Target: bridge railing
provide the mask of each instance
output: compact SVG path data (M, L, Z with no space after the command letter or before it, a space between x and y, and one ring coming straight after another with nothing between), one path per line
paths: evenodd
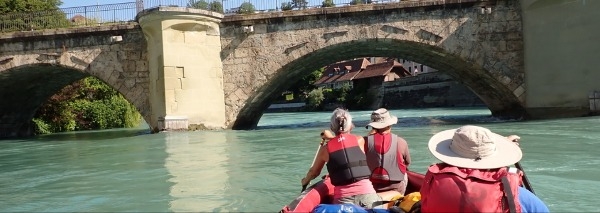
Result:
M103 25L119 23L133 22L138 9L141 8L134 2L127 3L111 4L87 6L64 8L53 10L23 12L9 13L0 15L0 32L23 31L28 31L44 29Z
M4 14L0 14L0 32L27 31L56 28L61 28L104 25L115 24L121 24L129 22L134 22L136 14L145 9L161 6L188 7L210 10L228 15L242 14L305 9L325 7L335 7L362 4L369 4L398 2L401 0L291 0L138 0L125 3L97 5L63 8L55 10L10 13Z

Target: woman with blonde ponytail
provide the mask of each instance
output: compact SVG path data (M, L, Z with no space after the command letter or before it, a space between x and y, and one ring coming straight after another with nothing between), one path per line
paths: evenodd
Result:
M369 178L371 173L367 164L364 149L364 140L362 136L351 134L351 131L354 127L350 113L346 110L338 108L333 112L330 122L330 129L336 136L329 140L319 152L315 162L301 182L304 185L308 184L312 179L319 176L322 169L326 164L331 182L334 186L334 204L354 204L366 208L372 208L378 205L382 202L381 197L377 195Z

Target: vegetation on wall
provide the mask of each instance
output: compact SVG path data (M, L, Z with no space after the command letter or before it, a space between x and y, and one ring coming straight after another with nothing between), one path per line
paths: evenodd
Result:
M59 0L0 0L0 24L2 31L24 31L41 29L58 28L66 27L70 26L70 23L63 12L57 9L63 3Z
M241 4L238 13L241 14L251 14L255 12L255 8L253 4L249 2L245 2Z
M334 0L324 0L322 3L322 7L335 7L335 5L333 1Z
M294 102L292 103L302 102L306 103L305 111L314 111L327 110L333 106L342 106L351 109L366 109L372 102L374 100L375 94L369 94L368 85L358 85L351 87L348 83L338 88L317 88L314 84L323 74L325 67L323 67L308 74L291 86L277 99L272 103L285 103ZM288 95L293 94L293 99L287 99Z
M353 5L364 4L363 0L352 0L350 3L350 5Z
M44 104L37 111L32 121L36 128L36 134L45 134L58 132L115 128L134 127L140 124L142 117L133 105L126 100L121 94L103 82L94 77L88 77L65 87L61 91L54 95Z
M292 2L285 2L281 3L281 10L284 11L288 11L293 9L293 5Z
M212 1L208 2L204 0L190 0L187 5L187 7L212 11L216 12L223 13L223 6L221 2L219 1Z

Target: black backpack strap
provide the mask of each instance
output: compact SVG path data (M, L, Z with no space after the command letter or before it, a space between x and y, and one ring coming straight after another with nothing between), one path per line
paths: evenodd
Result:
M413 205L411 208L408 213L421 213L421 202L420 200L415 203Z
M500 180L502 181L503 189L505 197L504 197L507 201L509 207L510 213L515 213L517 212L516 209L515 199L511 189L510 184L507 177L505 176Z

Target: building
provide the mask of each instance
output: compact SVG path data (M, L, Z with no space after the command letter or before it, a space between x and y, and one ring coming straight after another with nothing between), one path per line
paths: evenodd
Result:
M437 70L427 66L411 61L404 59L398 58L397 61L401 63L413 76L415 76L421 73L425 73L436 72Z
M358 86L370 87L377 86L381 86L383 82L395 81L397 79L405 77L411 76L411 73L407 70L398 62L394 60L390 60L384 62L372 64L368 65L365 69L353 78L353 85Z
M392 59L384 60L387 58L370 58L368 61L367 57L353 60L341 62L328 66L324 71L322 77L315 82L315 86L323 88L331 88L333 89L340 88L346 85L350 86L351 88L357 85L361 85L361 87L368 88L374 86L380 86L383 82L392 81L402 77L411 76L411 73L407 70L398 62Z
M357 75L367 67L371 63L365 58L361 58L348 61L339 62L328 66L324 71L322 77L313 84L318 87L325 88L330 88L335 89L340 88L346 85L353 86L352 81L356 75Z

